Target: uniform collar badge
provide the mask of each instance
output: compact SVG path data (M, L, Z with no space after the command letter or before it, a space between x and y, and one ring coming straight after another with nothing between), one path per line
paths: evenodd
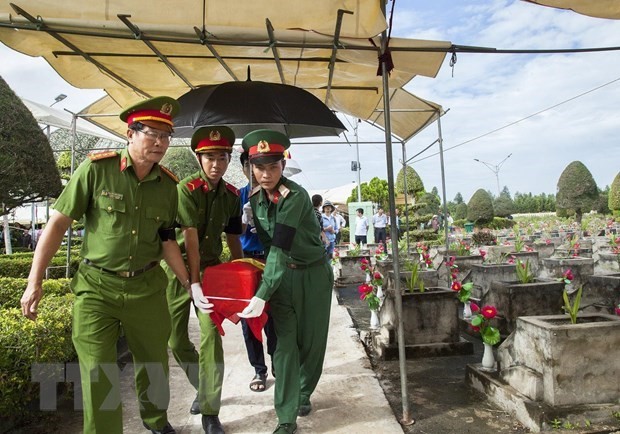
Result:
M170 115L172 111L173 108L171 104L169 103L164 103L159 111L163 114Z
M214 130L209 133L209 139L213 141L217 141L221 140L221 135L219 131L215 130Z

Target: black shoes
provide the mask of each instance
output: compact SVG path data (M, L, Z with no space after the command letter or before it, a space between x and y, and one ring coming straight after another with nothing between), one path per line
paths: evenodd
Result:
M225 434L221 424L218 416L214 415L202 415L202 425L204 430L206 434Z
M196 415L201 413L200 408L198 396L197 394L196 397L193 402L190 409L190 413L194 415Z
M300 404L298 411L298 416L303 417L307 416L311 411L312 410L312 406L311 403L308 402L308 404Z
M154 434L176 434L176 430L171 426L169 422L160 430L156 430L152 429L144 422L143 421L143 426L148 430L149 430Z
M297 428L297 424L295 423L282 423L284 424L279 424L273 432L273 434L293 434L296 432Z

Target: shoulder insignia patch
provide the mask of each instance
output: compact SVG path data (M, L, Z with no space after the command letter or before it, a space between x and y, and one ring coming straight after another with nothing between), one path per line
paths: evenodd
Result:
M251 192L250 195L251 196L252 196L260 191L261 187L259 186L261 185L254 187Z
M203 184L205 184L203 180L199 177L187 183L186 186L190 192L191 192L203 186Z
M88 158L92 161L96 161L109 158L118 156L120 155L118 152L114 151L101 151L99 152L93 152L88 154Z
M178 183L179 181L178 177L169 169L164 166L160 164L159 166L162 172L169 176L175 183Z
M284 184L281 184L278 189L282 197L286 197L290 192L290 188L289 190Z
M226 189L228 190L237 196L239 196L240 193L238 189L233 185L225 181L224 181Z

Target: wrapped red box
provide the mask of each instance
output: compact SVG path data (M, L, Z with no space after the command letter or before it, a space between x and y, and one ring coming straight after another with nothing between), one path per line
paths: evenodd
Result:
M237 314L245 308L255 294L261 279L264 266L262 262L252 259L242 259L209 267L204 270L202 287L204 295L208 298L209 302L214 304L213 312L209 315L220 332L224 336L222 324L224 319L228 319L236 325L240 319ZM257 339L262 342L262 330L267 321L267 316L265 312L259 317L247 319L248 325Z

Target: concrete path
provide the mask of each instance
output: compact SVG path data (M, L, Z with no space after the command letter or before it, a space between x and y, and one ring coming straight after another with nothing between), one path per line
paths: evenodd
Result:
M328 346L323 375L315 393L312 398L313 410L309 416L298 419L298 433L378 433L387 434L403 432L392 411L360 341L346 308L337 304L335 295L332 300L332 306ZM223 392L223 402L220 419L227 434L240 433L271 433L278 423L273 406L273 392L274 380L269 376L266 391L259 393L249 390L249 384L254 372L248 361L240 325L225 321L224 347L226 368ZM200 415L190 415L189 408L195 396L195 391L171 356L171 403L169 409L169 420L179 434L203 434ZM146 433L139 418L133 383L133 370L129 364L122 370L122 393L124 409L124 433ZM73 420L63 426L71 429L65 432L81 433L81 415L75 411ZM199 331L196 317L190 319L190 334L194 342L198 343Z

